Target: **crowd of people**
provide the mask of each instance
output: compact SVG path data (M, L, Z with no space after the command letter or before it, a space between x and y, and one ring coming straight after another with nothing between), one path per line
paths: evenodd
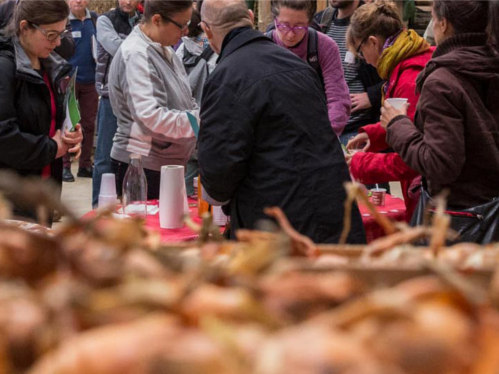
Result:
M159 198L160 170L163 165L186 165L186 191L194 193L193 178L199 174L205 200L222 207L230 217L229 238L240 228L253 228L265 217L264 208L279 205L295 228L316 242L336 243L342 233L346 194L343 184L352 178L367 185L388 186L388 182L400 182L406 206L406 221L421 224L421 213L438 194L446 193L453 228L466 240L477 242L499 241L499 83L499 0L433 0L431 32L436 47L409 28L412 18L403 19L393 1L330 0L327 8L317 14L317 0L271 0L272 22L264 34L254 28L254 16L244 0L165 1L157 0L118 0L116 8L100 16L89 10L89 0L6 0L0 8L0 168L61 183L75 181L70 168L72 158L79 158L78 178L93 177L92 205L96 207L102 174L115 172L119 191L132 153L141 155L148 186L148 199ZM74 73L82 120L73 132L61 127L66 118L65 85ZM364 229L358 207L352 207L349 243L365 243ZM401 109L390 105L391 97L409 100ZM16 214L33 218L35 213L17 207ZM91 161L95 128L97 133L93 166Z

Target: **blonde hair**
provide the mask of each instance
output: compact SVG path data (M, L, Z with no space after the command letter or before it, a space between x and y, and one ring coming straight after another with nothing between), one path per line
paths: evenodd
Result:
M385 40L394 35L404 28L403 22L393 1L384 0L378 0L373 3L364 5L358 8L353 15L346 35L347 45L351 51L355 51L357 47L356 44L360 40L364 41L370 36L379 36Z

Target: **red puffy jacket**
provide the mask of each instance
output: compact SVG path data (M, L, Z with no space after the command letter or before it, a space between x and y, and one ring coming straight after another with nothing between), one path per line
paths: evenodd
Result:
M419 174L404 163L401 157L396 153L374 153L390 148L386 141L386 132L379 123L361 128L358 132L365 132L369 135L370 145L369 152L357 152L352 159L350 168L352 176L361 183L370 184L400 181L406 207L406 219L409 221L416 206L419 195L411 193L412 189L419 184ZM390 85L385 98L407 98L410 105L407 115L413 120L419 96L416 92L416 79L418 75L424 68L432 56L434 48L428 51L406 59L397 65L390 76Z

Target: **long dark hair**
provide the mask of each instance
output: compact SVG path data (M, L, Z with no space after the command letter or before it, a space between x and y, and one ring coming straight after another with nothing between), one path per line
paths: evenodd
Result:
M155 14L159 14L163 17L171 17L178 13L185 11L192 7L193 1L191 0L177 0L173 1L157 0L146 0L144 4L144 22L149 22Z
M435 0L433 5L435 14L438 19L445 18L452 26L456 33L487 33L490 44L497 49L499 48L499 0L491 0L487 1L477 0L455 0L451 1L445 0Z
M20 22L24 20L28 21L29 28L34 24L37 25L44 25L56 23L66 19L69 15L69 7L66 0L41 0L37 1L27 0L18 0L15 8L13 17L6 29L7 35L20 35Z

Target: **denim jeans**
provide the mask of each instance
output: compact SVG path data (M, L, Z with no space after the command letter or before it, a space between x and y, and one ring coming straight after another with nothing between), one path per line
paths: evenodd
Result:
M94 156L94 163L92 193L92 205L94 208L97 206L102 176L105 173L112 173L111 160L110 154L113 144L113 139L117 129L117 119L113 113L109 98L105 97L101 97L98 110L97 135L96 149Z

